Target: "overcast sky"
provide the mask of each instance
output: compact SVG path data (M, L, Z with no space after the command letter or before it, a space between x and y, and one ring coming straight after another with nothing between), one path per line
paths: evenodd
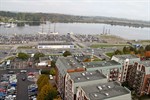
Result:
M10 11L29 12L39 12L54 13L71 14L76 15L95 16L102 16L113 17L124 18L133 19L146 20L150 21L150 0L0 0L0 10L6 11Z

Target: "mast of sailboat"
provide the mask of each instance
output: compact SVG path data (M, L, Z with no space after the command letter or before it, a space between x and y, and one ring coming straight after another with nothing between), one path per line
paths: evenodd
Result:
M55 34L56 26L56 22L54 22L54 32Z
M102 34L106 33L105 32L105 25L103 28L103 33Z
M49 25L48 34L50 34L51 22L49 22Z

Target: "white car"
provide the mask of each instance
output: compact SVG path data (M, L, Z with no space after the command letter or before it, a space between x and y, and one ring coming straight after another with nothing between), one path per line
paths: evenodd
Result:
M22 70L19 72L24 73L28 72L26 71L28 70Z

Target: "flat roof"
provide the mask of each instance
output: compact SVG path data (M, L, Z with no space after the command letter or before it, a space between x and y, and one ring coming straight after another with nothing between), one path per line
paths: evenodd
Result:
M109 60L111 61L100 61L90 62L86 62L84 63L86 67L86 68L90 68L101 67L112 66L117 65L121 65L121 64L113 60Z
M140 58L135 55L127 54L125 55L113 55L116 57L123 60L129 59Z
M84 91L90 100L101 100L105 99L119 96L127 94L131 93L130 92L128 89L121 86L120 85L118 82L110 82L106 83L93 85L90 85L81 87Z
M51 59L47 56L43 57L39 57L40 62L41 61L49 60Z
M39 45L74 45L72 43L66 42L44 42L42 43L37 44Z
M145 66L146 67L150 67L150 60L146 60L148 61L140 61L139 64L141 64Z
M75 83L81 82L90 81L102 79L108 78L106 76L101 73L99 72L101 71L96 70L94 71L85 71L81 72L69 73L69 76L70 74L72 81L73 79Z
M71 57L60 57L58 58L61 63L61 65L59 66L64 67L67 69L72 69L79 68L83 68L83 67L82 63L77 62L77 61L74 57L70 56Z

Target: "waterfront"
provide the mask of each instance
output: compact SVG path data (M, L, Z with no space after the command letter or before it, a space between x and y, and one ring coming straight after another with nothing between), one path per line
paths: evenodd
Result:
M150 29L148 28L137 28L125 26L113 26L104 24L100 24L82 23L56 23L55 31L60 33L61 34L65 34L71 32L75 33L76 34L100 34L105 33L119 36L126 39L131 39L138 40L136 39L143 40L150 40ZM48 23L43 25L37 26L29 26L27 25L23 27L3 28L5 27L1 26L0 27L0 34L10 35L17 33L15 34L37 34L38 32L42 32L42 26L43 28L43 32L53 32L54 30L54 24L50 24Z

